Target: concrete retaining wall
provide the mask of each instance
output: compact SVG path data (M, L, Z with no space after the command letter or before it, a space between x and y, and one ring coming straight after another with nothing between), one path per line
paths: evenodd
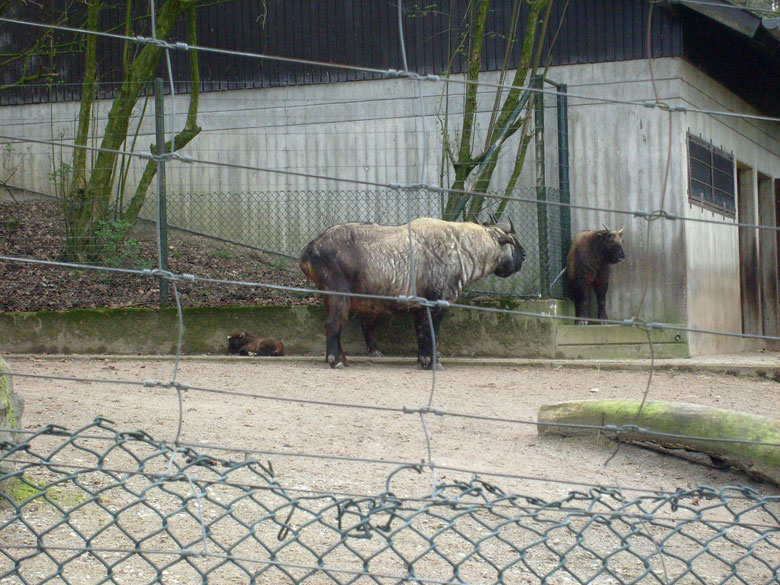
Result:
M13 353L146 354L175 354L177 339L177 312L173 309L85 309L65 312L0 313L0 351ZM324 352L325 338L323 328L324 314L320 307L236 307L232 308L190 308L183 311L184 329L182 352L186 354L227 353L227 335L236 329L282 340L288 353L317 355ZM506 313L451 310L442 324L440 350L445 356L554 357L554 324L549 320L524 317ZM379 346L385 355L416 356L413 322L409 315L399 315L378 329ZM342 338L347 355L363 355L365 351L359 325L351 321ZM557 305L557 301L539 302L548 305ZM541 308L534 306L521 309L528 311Z
M572 326L558 320L495 311L451 309L443 321L439 349L444 357L532 357L633 358L650 356L646 333L635 328L612 326ZM43 354L106 354L127 355L138 354L168 355L176 353L178 316L174 309L84 309L66 312L0 313L0 352ZM322 355L324 351L323 310L318 307L258 307L190 308L183 311L184 330L182 349L184 354L227 354L227 335L238 329L282 340L289 355ZM412 317L401 313L378 329L379 347L386 356L416 356L416 346ZM510 309L523 312L553 315L571 315L571 302L550 300L528 300L524 301L495 301L481 307ZM656 357L684 357L688 356L686 340L674 332L653 332ZM352 319L343 336L343 344L348 356L363 356L365 349L359 326Z

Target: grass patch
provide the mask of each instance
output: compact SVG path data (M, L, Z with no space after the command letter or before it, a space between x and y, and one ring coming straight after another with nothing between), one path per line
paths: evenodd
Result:
M5 481L0 488L0 493L4 493L15 505L28 504L37 499L36 503L49 505L53 503L64 508L70 508L86 500L86 496L82 491L75 492L61 488L53 487L44 488L24 476L18 477L14 476Z

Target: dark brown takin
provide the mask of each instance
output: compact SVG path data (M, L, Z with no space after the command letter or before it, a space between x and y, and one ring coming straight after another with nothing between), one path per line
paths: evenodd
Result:
M350 223L332 226L304 247L301 256L300 266L304 274L322 291L391 297L421 297L430 301L456 301L465 286L491 274L506 278L520 270L525 253L516 236L511 221L485 225L463 222L450 222L432 218L420 218L402 226L385 226L367 223ZM347 365L341 342L341 332L352 310L362 314L361 324L368 353L372 355L380 355L374 335L378 319L393 311L408 310L413 312L418 346L418 362L422 368L429 369L434 365L433 339L438 339L444 308L440 306L430 307L433 338L426 307L419 303L334 294L323 295L326 315L326 360L333 368Z
M568 254L566 267L569 295L575 303L575 312L578 324L586 324L588 302L591 287L595 294L598 307L597 318L603 321L608 319L605 306L610 274L610 266L625 260L625 254L622 235L623 230L610 230L605 225L603 230L580 231L575 234Z
M262 338L256 335L246 332L233 332L228 337L228 349L229 353L244 356L283 356L285 352L283 343L277 339L269 338Z

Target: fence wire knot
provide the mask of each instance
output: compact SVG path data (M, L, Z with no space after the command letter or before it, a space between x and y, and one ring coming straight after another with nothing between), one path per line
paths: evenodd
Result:
M643 102L643 106L647 108L658 108L665 111L674 112L684 112L688 111L688 107L677 105L673 105L666 102L658 101L648 100Z
M413 408L404 406L402 411L406 414L434 414L438 416L445 416L445 411L437 409L431 407L427 407Z
M421 306L430 307L435 306L435 302L429 300L422 297L411 295L400 295L396 297L398 302L402 304L416 304Z
M663 327L659 324L654 322L649 322L644 319L640 317L630 317L632 318L624 319L621 323L622 326L634 326L643 331L650 331L654 329L659 329Z
M389 77L394 78L407 77L411 75L408 71L392 69L389 69L384 72Z
M658 219L676 220L680 218L677 215L669 213L662 209L658 210L650 211L651 212L643 211L636 211L632 214L636 217L643 218L649 222L654 221Z
M148 158L155 161L160 162L166 162L172 160L178 160L182 162L188 163L192 163L194 159L192 157L175 152L165 152L161 154L151 154Z
M617 427L619 432L640 432L645 430L637 425L631 424L626 424L628 425L624 425Z
M170 43L162 39L152 38L153 37L134 36L133 41L142 45L152 45L164 49L172 49L188 51L190 47L187 43L181 42Z
M147 269L143 270L144 275L148 275L171 281L176 279L176 276L173 272L157 268L155 269Z
M182 274L177 274L170 271L157 268L153 269L144 269L139 272L145 276L152 276L171 281L185 280L194 282L197 279L194 275L186 273Z
M163 40L149 37L137 36L134 38L134 42L143 45L149 44L164 48L167 43Z
M142 384L143 386L148 388L150 387L173 388L180 390L187 390L191 387L188 384L175 381L170 381L168 382L156 380L144 380Z

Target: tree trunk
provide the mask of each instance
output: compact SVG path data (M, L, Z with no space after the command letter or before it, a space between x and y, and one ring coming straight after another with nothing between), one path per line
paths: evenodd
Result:
M189 106L185 126L174 138L173 151L177 151L184 147L200 133L201 129L197 124L197 119L199 100L199 91L200 81L198 51L193 49L187 53L189 57L191 89L189 97ZM158 164L156 160L150 160L147 164L127 210L121 215L128 230L136 223L139 212L144 203L148 189L157 172ZM197 44L196 8L192 7L187 10L187 18L188 44L193 47ZM164 152L171 152L171 145L169 140L164 143ZM153 148L154 154L159 154L157 145Z
M159 46L147 43L129 67L128 73L108 114L108 120L100 146L102 150L98 153L91 172L82 191L77 185L71 189L71 197L83 197L82 211L75 220L65 219L72 222L69 226L68 235L78 247L78 251L73 251L71 245L67 246L68 251L74 253L79 261L87 260L100 252L96 248L95 231L100 222L110 220L109 213L117 159L117 152L105 152L120 150L126 138L133 108L146 85L154 76L162 50ZM160 39L167 39L178 17L189 5L183 0L167 0L162 6L156 20L156 36Z
M475 193L483 193L488 190L498 161L498 157L502 147L519 129L527 127L532 110L528 105L529 97L528 90L523 89L531 71L531 76L535 75L538 68L544 34L553 0L537 0L530 4L529 16L523 39L520 61L516 70L511 89L503 106L494 131L482 157L485 159L478 169L473 189ZM512 173L516 180L522 170L527 144L521 139L515 158L516 163ZM480 213L484 203L484 197L474 195L468 213L475 218ZM540 27L540 16L543 8L547 8ZM502 212L506 204L503 204L498 211ZM534 58L533 51L537 47L536 55Z
M538 66L540 51L553 0L536 0L529 3L530 8L519 62L509 91L498 116L493 115L483 151L480 155L472 156L473 136L477 107L477 83L467 85L460 145L454 164L455 179L449 187L455 191L463 191L469 177L476 170L477 176L470 190L474 195L455 193L449 195L444 215L445 219L454 220L461 214L465 220L476 219L484 205L484 197L480 195L488 190L503 144L528 123L527 91L523 87L529 71L535 71ZM478 81L481 59L482 43L489 4L483 0L469 34L479 37L479 42L475 42L469 54L470 59L466 78L471 81ZM521 140L516 158L517 165L512 175L519 175L527 145ZM499 87L496 94L496 109L502 91ZM540 27L540 15L546 7L545 13ZM534 57L534 46L538 51Z
M67 177L62 168L59 173L55 172L55 180L60 181L67 229L66 248L66 256L83 262L87 260L88 254L87 240L89 235L84 232L84 217L88 210L89 193L86 187L86 171L87 151L83 148L76 148L73 154L72 175ZM86 146L88 142L92 108L94 101L97 72L97 35L87 34L85 40L84 74L77 130L73 143L77 146ZM96 31L101 4L99 0L92 0L88 3L86 29Z
M473 15L469 24L469 58L466 75L466 79L472 82L465 87L464 113L461 130L460 143L456 160L454 164L455 176L451 189L460 191L464 188L466 179L473 169L475 164L471 157L473 134L477 111L477 81L480 73L483 42L490 0L481 0L477 6L473 7ZM449 195L444 215L445 219L454 220L461 212L465 203L463 194L453 193Z
M596 400L592 401L578 401L544 405L539 410L537 429L539 434L558 434L566 436L601 433L622 441L655 448L660 447L674 455L673 449L699 452L747 472L749 475L780 484L780 421L766 417L691 404L671 402L645 402L637 419L641 402L632 400ZM603 429L607 425L617 427L629 426L627 430ZM586 425L599 428L587 428L557 425Z

